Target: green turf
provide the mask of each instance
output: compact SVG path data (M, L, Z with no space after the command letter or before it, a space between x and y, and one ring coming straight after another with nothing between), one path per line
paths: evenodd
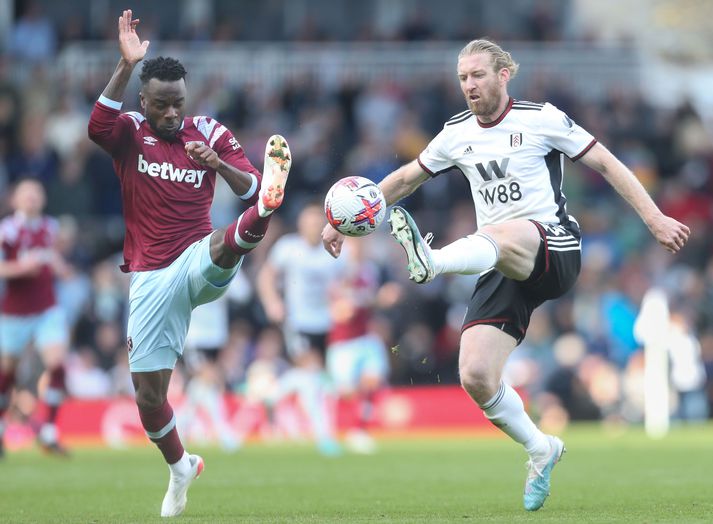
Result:
M207 462L204 474L190 489L188 507L180 522L321 523L559 522L564 523L593 522L713 522L713 426L678 428L662 441L650 441L637 429L614 435L594 426L574 428L564 436L568 449L563 462L554 471L553 492L542 510L529 514L522 509L521 492L525 474L525 453L509 440L489 438L449 438L425 440L382 440L379 454L367 457L348 455L333 459L321 458L310 446L255 444L229 456L213 449L200 450ZM0 465L0 522L135 523L162 522L157 516L167 480L167 471L156 450L148 447L128 450L77 449L70 460L53 459L32 451L10 454Z

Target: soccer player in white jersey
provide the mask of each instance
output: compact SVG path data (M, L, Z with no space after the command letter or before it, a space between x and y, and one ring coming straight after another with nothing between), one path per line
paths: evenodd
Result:
M138 37L131 10L125 10L118 21L120 61L91 114L88 129L89 137L111 155L121 188L126 230L123 271L131 272L128 327L129 365L136 394L136 401L142 424L149 438L158 446L170 470L169 485L161 507L161 516L177 516L185 509L187 488L203 469L203 458L185 452L178 434L173 410L167 399L167 390L175 363L181 355L193 308L216 299L225 293L247 253L256 247L265 234L272 214L283 202L285 185L291 164L291 155L285 139L275 134L267 142L262 174L250 163L238 141L226 127L209 117L185 115L187 92L185 81L186 71L177 59L162 57L146 60L142 66L140 99L142 112L121 112L123 96L134 68L145 57L149 44ZM213 229L209 213L218 174L226 181L233 192L250 205L235 222L222 229Z
M297 222L297 232L283 236L274 245L258 276L257 289L268 319L274 324L283 327L287 349L291 359L299 371L290 373L291 388L296 392L309 420L320 452L325 455L337 455L340 450L334 436L334 429L324 396L330 393L325 387L325 375L324 366L327 337L333 323L330 307L329 289L341 276L347 264L341 259L337 264L320 246L320 234L324 219L323 209L320 203L310 203L301 210Z
M565 197L562 192L563 154L598 171L637 212L658 242L672 253L679 251L688 240L689 228L662 213L630 170L602 145L564 113L550 104L515 101L508 94L507 85L519 69L510 54L493 42L475 39L460 50L456 72L469 109L451 118L418 158L389 174L379 185L390 205L415 191L424 181L457 167L469 181L476 211L478 231L439 249L432 249L405 210L395 206L390 212L391 233L407 252L409 277L418 283L425 283L442 273L480 274L461 332L459 369L462 385L492 423L525 448L530 457L524 493L524 505L527 510L539 510L549 493L551 472L566 448L559 438L543 434L530 419L517 392L500 379L508 356L524 338L532 311L544 301L557 298L572 287L580 270L580 232L576 220L567 213ZM325 247L334 257L339 255L343 238L327 225L322 233Z

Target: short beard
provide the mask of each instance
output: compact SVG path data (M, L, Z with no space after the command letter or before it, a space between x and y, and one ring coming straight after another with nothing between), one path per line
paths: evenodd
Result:
M152 121L147 118L147 121L153 132L161 138L165 140L170 140L174 139L177 134L180 127L174 132L168 133L157 128L157 126Z
M477 110L474 102L473 104L467 96L466 98L468 106L472 113L478 116L489 116L494 114L497 110L501 101L500 93L496 89L491 92L485 94L491 103L483 104L483 99L481 96L479 107Z

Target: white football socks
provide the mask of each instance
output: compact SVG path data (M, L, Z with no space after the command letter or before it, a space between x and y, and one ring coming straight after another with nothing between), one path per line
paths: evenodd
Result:
M546 435L539 430L527 414L521 398L513 388L501 381L499 389L491 399L481 406L487 418L511 438L524 446L529 455L535 457L544 456L550 452L550 445Z
M432 249L432 257L435 273L477 274L494 267L498 259L498 248L493 239L482 233L477 233L460 239L440 249Z
M169 464L169 468L171 472L171 475L185 476L189 474L191 470L191 466L189 454L185 450L183 455L179 461L173 464Z

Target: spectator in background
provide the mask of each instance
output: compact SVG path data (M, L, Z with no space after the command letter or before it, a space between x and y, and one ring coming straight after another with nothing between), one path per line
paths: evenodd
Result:
M561 335L553 344L552 349L556 360L559 366L547 379L545 385L545 391L554 395L565 410L569 420L598 420L601 416L600 409L592 398L590 390L580 374L580 368L586 356L587 350L586 343L582 337L574 333ZM549 414L545 412L541 415L546 419ZM551 410L551 405L546 407Z
M670 330L669 351L671 366L670 374L672 386L678 396L677 407L673 416L684 422L700 422L708 419L709 411L705 388L706 378L706 372L701 355L701 346L691 327L688 313L683 309L674 307L670 319Z
M21 119L22 98L17 85L11 77L13 69L9 60L4 56L0 56L0 158L6 158L16 145L17 137Z
M14 26L9 36L8 50L12 56L20 61L25 61L33 63L46 63L52 60L56 52L57 41L56 30L51 20L45 16L40 3L34 0L29 0L25 5L25 11Z
M56 216L67 215L84 222L88 220L92 213L93 196L91 183L85 175L85 160L84 155L73 155L66 158L60 163L59 175L47 184L48 192L48 212Z
M60 166L58 154L50 147L45 138L46 115L40 113L35 113L22 117L18 147L9 153L7 159L7 168L10 182L14 182L24 177L31 177L36 178L46 185L56 180Z
M79 155L83 157L85 150L90 146L86 134L86 112L79 109L76 95L67 88L58 94L53 108L50 112L46 122L45 136L48 146L56 152L62 160L67 160Z
M67 388L72 397L80 399L98 399L105 398L113 392L111 376L97 363L97 356L91 347L86 347L79 348L71 353L67 367Z

